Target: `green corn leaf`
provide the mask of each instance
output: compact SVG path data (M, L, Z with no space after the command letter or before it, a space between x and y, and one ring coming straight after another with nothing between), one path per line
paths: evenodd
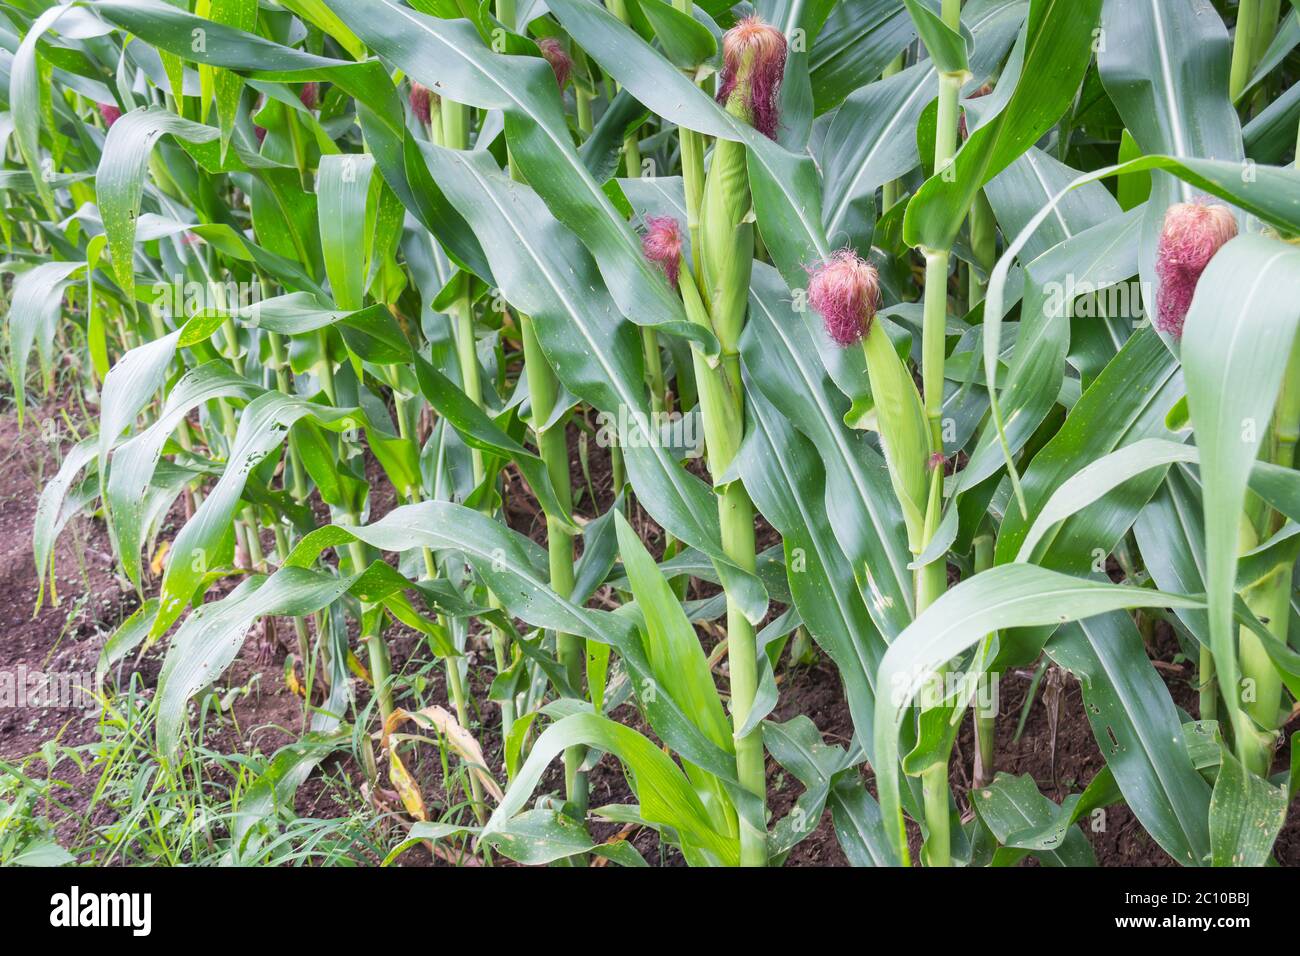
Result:
M1225 747L1221 747L1221 762L1209 808L1209 822L1213 866L1259 867L1267 864L1271 850L1287 814L1287 789L1274 786L1248 772Z
M214 360L187 372L174 386L158 419L140 434L117 446L112 455L110 471L104 493L105 512L119 560L130 581L139 589L142 583L140 553L147 529L145 504L165 443L185 417L206 402L218 399L238 398L251 401L263 391L237 375L222 361Z
M1068 624L1060 629L1047 646L1048 655L1079 678L1086 711L1096 742L1128 805L1157 843L1182 865L1195 866L1204 864L1210 844L1206 823L1209 804L1208 787L1195 768L1186 749L1181 721L1167 688L1147 657L1137 628L1126 614L1111 613Z
M281 748L271 758L265 769L258 776L240 803L232 828L237 852L232 849L232 857L236 859L243 853L254 854L260 842L251 834L260 822L273 820L276 810L292 805L295 793L314 768L323 760L346 746L350 738L346 732L311 732L299 741Z
M1079 400L1061 428L1035 458L1025 477L1026 515L1012 504L1005 516L995 548L995 562L1001 564L1014 560L1034 518L1056 488L1084 465L1125 445L1149 437L1174 439L1164 425L1168 409L1185 394L1180 368L1153 330L1147 328L1136 333ZM1067 519L1053 536L1051 547L1038 555L1038 564L1072 573L1091 573L1133 522L1160 482L1160 474L1144 475L1116 488L1097 504ZM1026 663L1037 656L1047 633L1026 631L1002 635L997 666Z
M619 318L616 304L601 285L593 263L573 237L548 215L535 193L503 176L485 154L427 148L425 154L445 189L479 233L507 299L532 319L541 345L558 378L572 392L606 414L619 430L625 421L631 433L621 437L629 477L644 507L678 538L709 555L729 580L728 591L739 595L751 620L762 620L767 599L760 581L735 566L722 550L715 502L709 490L668 454L649 423L650 404L645 392L641 355L635 346L635 329ZM524 210L522 218L505 210ZM523 230L521 218L532 224Z
M152 147L162 135L169 134L183 142L210 145L222 135L219 130L191 122L158 107L130 112L115 123L106 138L96 177L97 196L105 228L114 276L122 289L133 288L133 258L136 230L144 188L144 180ZM245 153L241 158L261 166L267 162Z
M13 284L7 327L10 378L14 385L14 396L18 421L21 427L25 408L25 378L33 344L39 349L42 370L48 369L58 322L61 316L64 291L76 277L76 273L85 268L87 263L69 262L44 262L18 275Z
M749 431L736 459L742 482L762 515L781 533L792 598L812 636L836 663L859 740L871 755L874 748L873 727L875 701L873 683L885 646L856 582L853 569L838 546L828 512L825 471L812 444L779 413L758 388L750 388Z
M1187 317L1182 346L1190 411L1201 461L1206 550L1206 581L1211 644L1221 686L1235 689L1239 672L1232 622L1232 603L1238 563L1238 526L1251 469L1272 411L1300 316L1300 249L1256 235L1243 235L1224 245L1203 273ZM1246 732L1245 726L1233 726L1239 736Z
M820 159L824 180L824 227L832 247L846 243L863 251L869 248L874 222L875 191L882 185L916 167L919 162L916 139L907 132L914 129L926 105L932 101L938 78L932 63L921 62L887 79L866 85L853 92L838 109L823 141Z
M882 810L895 854L901 859L906 851L898 789L899 730L907 704L936 670L995 631L1011 627L1056 625L1122 608L1198 606L1197 600L1146 589L1107 584L1077 578L1029 565L996 567L966 580L935 601L890 645L878 670L875 727L876 771Z
M1077 192L1077 201L1042 223L1022 258L1025 274L1020 327L1008 377L1001 396L1009 424L1005 438L1013 452L1019 450L1054 406L1065 374L1064 362L1070 345L1072 302L1066 300L1069 289L1089 286L1099 289L1128 278L1136 272L1142 214L1119 216L1116 204L1100 184L1094 184L1087 193ZM1076 172L1031 149L991 183L986 193L1007 234L1020 227L1063 183L1076 177ZM996 429L986 426L960 479L960 489L973 487L999 469L1003 462ZM1140 304L1133 300L1132 310L1137 313Z
M319 204L320 238L331 289L339 306L348 310L361 310L369 277L375 230L380 179L373 176L375 161L371 155L348 155L322 157L317 176L316 191Z
M849 560L874 621L889 639L909 622L914 601L903 515L892 495L884 459L868 445L865 434L843 425L848 403L831 385L800 316L792 314L786 291L774 271L756 265L750 317L741 344L744 364L757 388L815 445L827 470L825 506L838 542Z
M902 0L929 55L940 72L961 75L968 73L967 38L944 22L937 9L938 3L933 4L923 0Z
M864 0L860 3L836 4L828 15L824 27L812 45L809 68L811 87L817 114L823 114L835 108L851 93L879 76L883 69L916 38L915 28L901 0Z
M704 651L680 604L650 556L621 513L615 512L614 519L619 549L631 587L645 623L646 654L656 681L678 701L704 734L723 750L732 750L731 728L718 696Z
M594 714L579 713L568 716L549 727L539 736L523 766L483 831L485 839L507 827L522 808L550 761L570 746L583 745L612 753L628 768L633 790L640 804L640 812L645 820L672 827L686 844L711 855L723 865L736 865L740 859L737 841L713 830L707 812L680 769L648 739L630 728Z
M672 63L601 6L589 0L558 0L550 7L571 34L599 63L640 101L664 119L708 135L746 144L750 186L760 232L782 274L793 284L806 266L831 252L822 228L820 213L821 195L817 173L810 158L789 152L728 113L690 81Z
M149 627L157 610L157 598L150 598L123 621L105 643L97 663L96 672L97 679L102 679L115 665L143 643L147 638Z
M230 533L231 525L247 476L256 465L283 441L289 428L302 418L309 418L318 425L334 430L366 424L365 417L355 410L327 408L297 397L270 392L254 400L243 410L231 452L222 476L175 539L161 584L159 613L150 630L151 640L163 634L180 616L202 578L213 566L213 557L222 538Z
M41 491L33 521L33 552L39 584L36 606L38 612L43 604L47 574L53 587L52 555L59 532L71 516L66 506L69 502L69 491L84 467L96 458L96 438L91 436L77 443L68 452L57 472Z
M1025 510L1024 498L1006 439L1006 428L995 386L997 364L1000 352L1005 286L1011 263L1038 228L1071 190L1110 176L1152 170L1165 170L1209 193L1225 199L1283 229L1300 230L1300 205L1292 198L1300 187L1300 171L1266 166L1254 171L1252 177L1242 177L1239 164L1214 160L1189 159L1181 160L1166 156L1147 156L1116 166L1111 166L1080 176L1065 186L1026 225L1008 247L990 275L985 310L984 350L994 424L1012 477L1021 511Z
M972 803L981 819L1004 847L1014 847L1013 836L1021 831L1046 826L1058 816L1058 807L1040 792L1033 778L1027 774L1016 776L1000 772L991 785L976 792ZM1078 828L1069 828L1059 846L1050 850L1036 851L1035 855L1042 865L1052 867L1097 865L1092 848ZM1010 857L1023 854L1004 855L997 865L1005 865Z
M513 158L526 179L538 189L556 217L569 226L589 248L621 311L641 324L663 327L688 337L699 338L661 274L644 259L637 238L581 162L564 123L552 71L540 58L507 56L490 51L470 22L429 17L389 0L362 3L357 0L341 0L333 5L336 13L372 48L406 70L412 77L457 102L482 108L505 110Z
M38 43L46 32L54 27L67 11L67 7L55 5L45 10L34 20L14 55L9 70L8 102L14 123L15 138L36 190L52 219L56 212L54 195L48 177L56 168L44 166L40 153L39 134L40 121L44 113L42 105L49 103L49 86L41 81L42 63Z
M404 551L419 547L460 552L511 614L536 627L560 633L574 634L616 648L628 668L642 706L654 731L685 759L729 784L735 781L734 759L702 734L669 693L659 688L633 624L625 616L583 609L548 588L549 568L544 549L478 512L450 503L432 501L396 508L379 521L366 526L329 526L301 541L286 563L292 567L312 561L322 548L357 539L385 551Z
M326 607L343 594L356 582L356 578L320 575L298 568L286 568L269 578L248 580L222 601L204 605L193 612L172 637L158 682L156 701L158 746L164 754L173 755L177 752L184 723L186 705L194 693L218 679L238 653L248 629L258 617L265 615L304 615Z
M352 33L325 0L284 0L280 5L292 11L306 21L311 23L332 37L356 60L364 60L367 52L363 43Z
M669 59L680 68L690 70L697 69L717 55L718 49L717 40L705 25L694 17L675 8L664 0L643 0L640 5Z
M523 865L543 865L596 850L605 845L593 841L586 828L571 817L554 810L535 809L521 813L484 837L483 841L508 858ZM626 843L633 857L641 862L633 865L646 865L637 852Z
M1101 26L1104 38L1123 38L1122 42L1108 42L1097 51L1098 71L1103 84L1141 153L1167 155L1183 159L1209 157L1238 166L1244 155L1240 123L1228 95L1230 39L1222 21L1207 0L1171 5L1146 0L1130 4L1105 4ZM1155 267L1156 250L1166 208L1176 202L1190 202L1196 194L1191 183L1157 171L1150 177L1151 191L1143 220L1139 271L1146 288L1158 289Z
M762 728L765 747L777 762L803 785L804 789L788 815L776 823L769 837L770 852L775 855L787 852L813 832L821 822L831 790L840 774L844 774L853 761L843 748L825 745L815 724L807 716L799 715L787 722L763 721ZM883 838L883 828L877 838Z
M1065 5L1047 0L1031 0L1028 19L986 109L989 118L973 129L948 170L937 171L909 202L904 223L904 238L909 245L938 250L951 248L960 224L979 189L1038 139L1070 105L1086 69L1092 37L1101 8L1101 0L1083 0Z
M423 174L418 163L408 165L408 160L417 153L414 138L402 127L400 101L383 64L373 60L360 63L335 60L286 47L255 35L214 23L155 0L106 0L96 4L96 13L147 42L188 61L226 68L269 81L291 81L324 80L338 85L361 103L358 113L369 146L388 183L407 208L446 243L449 253L481 275L488 271L481 251L458 216L446 206L436 183ZM193 43L194 30L204 30L205 44Z
M830 791L829 800L836 836L850 864L856 867L877 867L889 865L890 855L889 845L878 804L867 791L856 772L841 774Z
M226 70L218 70L213 78L216 108L221 135L221 146L223 159L233 131L239 99L243 88L243 77ZM248 32L255 28L258 12L257 0L209 0L208 16L215 22Z

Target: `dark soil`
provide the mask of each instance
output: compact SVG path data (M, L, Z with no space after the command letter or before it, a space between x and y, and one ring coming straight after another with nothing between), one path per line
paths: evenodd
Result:
M11 413L0 417L0 623L0 671L93 671L103 641L138 604L133 589L115 573L103 522L81 516L73 520L60 536L56 559L59 605L48 599L33 618L38 585L32 557L32 526L40 486L57 470L57 446L42 440L37 409L21 434ZM1069 675L1059 674L1060 710L1054 734L1041 690L1030 709L1023 736L1012 739L1030 681L1030 671L1012 671L1002 678L996 770L1033 776L1042 792L1057 801L1085 786L1104 763L1086 719L1078 685ZM255 628L221 686L247 689L205 743L224 752L271 752L299 737L303 703L285 683L284 664L294 634L287 620ZM853 730L837 674L823 655L811 666L791 666L784 659L778 671L780 698L773 717L783 721L802 713L812 720L828 743L848 747ZM325 819L349 811L348 788L382 812L380 826L399 834L407 817L384 777L372 793L361 765L349 755L327 759L298 791L296 809L302 815ZM0 709L0 759L17 762L39 751L46 740L74 746L96 738L95 717L74 710ZM1102 866L1174 866L1123 805L1107 809L1105 830L1084 829ZM472 698L483 710L472 728L492 769L499 771L504 762L497 707L487 704L492 655L485 633L472 633L468 655ZM569 428L574 489L583 488L574 509L578 518L593 518L611 506L614 499L608 450L587 442L591 495L579 460L577 427ZM429 666L430 656L419 635L400 629L388 633L395 673L426 678L418 704L447 703L442 667ZM402 756L420 787L433 820L464 799L458 787L444 783L441 758L433 747L414 746ZM1157 628L1154 657L1178 705L1193 714L1197 706L1190 666L1175 660L1180 650L1167 628ZM791 852L787 866L847 866L827 813L818 829ZM545 523L517 473L507 473L507 515L512 528L544 541ZM653 832L596 823L592 832L602 840L625 835L652 865L684 866L680 853L661 844ZM592 807L633 801L632 793L619 765L607 756L594 768L589 781ZM768 783L773 820L789 812L802 787L769 758ZM968 719L959 737L951 778L961 806L968 812L972 737ZM74 785L61 799L77 814L85 810L95 781L64 762L57 775ZM1300 866L1300 814L1292 813L1275 849L1279 864ZM663 553L663 530L634 502L629 516L653 554ZM400 866L476 862L445 850L436 858L420 845L400 857ZM394 494L372 463L372 521L395 506ZM147 688L156 685L162 650L154 649L132 665ZM538 791L563 794L562 772L556 761ZM649 734L638 713L626 704L615 716ZM179 502L160 540L169 539L185 520ZM756 534L760 550L778 539L761 519ZM696 582L691 597L716 593L716 587ZM58 830L65 839L77 830L69 817ZM712 651L717 635L701 632L702 643ZM725 687L725 658L717 667L720 687ZM1287 767L1289 755L1283 747L1277 769ZM358 682L359 704L365 705L366 688ZM209 601L230 589L214 588Z
M0 669L17 674L93 671L104 640L138 604L134 592L121 587L113 569L112 552L101 526L85 518L73 518L60 537L54 562L57 573L57 606L48 589L41 609L34 614L39 589L33 555L32 532L40 487L58 471L57 448L42 438L42 421L57 421L38 408L29 410L25 430L20 433L12 412L0 418L0 547ZM37 751L44 741L58 737L63 743L82 743L94 732L95 718L72 710L21 708L0 708L0 759L17 759Z

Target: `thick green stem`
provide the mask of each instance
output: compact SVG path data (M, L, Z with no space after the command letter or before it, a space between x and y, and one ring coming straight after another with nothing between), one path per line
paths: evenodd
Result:
M991 784L995 770L995 749L996 713L985 708L977 695L972 712L975 731L975 756L972 778L974 787L979 788ZM974 541L974 570L976 574L988 570L993 566L994 552L994 539L992 534L980 534Z
M382 617L377 614L364 628L363 640L367 648L372 680L378 696L381 724L386 725L394 709L391 681L391 666L387 647L382 634Z
M700 275L700 214L703 194L705 141L702 134L679 126L679 139L682 171L687 211L687 222L692 248L692 267L696 275ZM693 5L692 0L673 0L674 8L685 13L691 13Z
M949 249L927 250L923 310L922 359L922 387L925 412L930 432L932 454L942 454L942 412L946 335ZM946 757L922 773L923 801L927 828L926 859L929 866L947 866L951 863L948 770ZM958 96L962 79L960 75L940 74L934 164L935 175L943 175L955 155L958 131ZM917 570L916 600L918 616L945 591L947 582L946 555ZM927 547L938 528L943 505L943 466L939 463L933 466L922 547ZM949 27L959 30L960 0L943 0L942 17Z
M285 394L291 394L292 389L291 371L283 341L279 334L268 331L278 390ZM286 452L288 467L288 482L291 493L296 501L300 503L305 501L308 493L305 473L300 457L291 443Z
M1217 698L1217 684L1215 676L1214 659L1212 650L1207 644L1200 647L1198 680L1199 684L1199 720L1216 720L1218 715Z
M615 440L610 447L611 480L612 492L616 497L623 489L626 481L624 470L623 456L620 448Z
M949 790L947 774L947 764L946 760L931 767L922 773L923 806L928 832L925 844L925 862L928 867L951 867L951 818L949 810Z
M315 367L316 375L327 398L332 405L337 405L333 366L329 356L327 331L321 328L318 332L318 346L321 356Z
M716 370L699 361L694 364L705 425L709 468L715 482L728 471L744 433L744 406L739 364L739 342L745 321L754 251L753 226L749 223L750 197L744 146L730 141L717 141L704 187L701 221L701 253L709 319L722 349ZM735 732L739 782L765 805L766 787L762 739L757 729L741 735L752 708L757 686L757 653L754 629L731 593L727 593L728 649L732 715ZM752 571L756 563L752 505L742 484L734 481L718 491L723 550L737 566ZM741 865L766 866L767 858L765 823L740 816ZM733 95L727 109L744 119L744 97ZM683 293L689 295L690 277L682 277Z
M727 596L727 643L731 705L739 783L765 803L766 786L762 740L757 729L741 735L748 720L757 689L758 662L755 630L729 592ZM692 354L704 424L709 469L715 479L726 472L739 448L743 433L743 397L739 389L739 365L726 359L714 369L693 343ZM735 480L717 491L723 551L740 567L753 571L756 565L752 504L741 482ZM765 866L767 861L766 832L740 814L741 866ZM683 261L680 270L680 286L688 316L704 325L710 322L692 275Z
M252 506L247 506L240 512L246 527L246 543L251 567L262 573L267 573L268 568L265 560L265 556L261 546L259 524L256 511Z
M515 0L497 0L495 5L497 18L508 30L515 31L517 21Z
M930 431L932 451L942 451L942 411L946 337L948 267L950 255L946 249L926 252L922 345L922 388L925 412Z
M522 313L518 315L523 342L533 425L539 450L560 505L567 511L571 506L571 487L568 453L563 420L546 427L554 412L558 394L558 381L541 348L531 319ZM573 538L562 515L546 514L550 583L552 590L564 597L571 595L575 582ZM577 634L555 633L557 657L571 688L580 693L585 669L586 655L585 640ZM577 746L566 749L564 757L567 799L584 812L587 805L587 780L580 768L585 758L585 748Z
M1255 774L1266 778L1271 765L1279 718L1282 683L1280 674L1258 635L1243 626L1239 634L1239 654L1242 677L1243 708L1254 725L1236 742L1240 760ZM1247 607L1263 622L1272 636L1285 644L1290 614L1291 564L1283 564L1243 594Z
M668 403L667 388L657 334L653 327L641 327L644 356L646 384L649 388L654 411L659 412L667 410Z
M440 116L442 123L442 144L449 148L456 149L468 149L468 141L469 119L468 108L463 104L444 99L440 103Z
M363 606L362 619L362 641L367 649L372 680L379 705L382 726L386 726L394 708L391 684L391 666L387 647L382 635L382 613ZM361 574L368 565L366 547L361 541L353 540L348 549L352 573ZM356 516L348 514L340 520L339 524L356 524Z
M1256 34L1260 21L1260 0L1239 0L1238 11L1235 29L1229 83L1230 98L1235 102L1243 93L1254 69L1256 45L1257 41Z
M704 177L704 137L697 132L681 127L679 131L684 193L686 204L688 233L690 237L692 258L692 268L696 275L700 275L701 265L700 259L701 249L700 217L703 199Z
M934 170L936 175L943 175L946 168L955 157L959 130L959 95L962 82L962 75L945 73L940 75L938 109L936 120L936 133Z
M758 686L757 646L754 628L730 595L727 602L727 633L729 672L733 726L737 736L749 719ZM756 567L753 507L746 491L738 480L727 485L719 498L719 509L724 552L740 567L753 573ZM743 786L765 803L764 751L760 732L756 729L735 739L738 780ZM758 829L741 813L740 818L741 866L765 866L767 862L766 831ZM721 472L710 462L715 475Z
M228 357L232 366L238 375L244 375L244 364L238 341L238 333L233 321L227 319L222 322L222 328L228 351Z
M640 178L642 161L637 133L633 132L624 138L625 171L628 178Z
M885 213L897 203L901 197L903 186L901 180L890 180L882 186L882 203L881 214ZM904 68L904 54L902 52L884 68L881 79L886 79L897 74Z
M459 278L461 289L450 310L453 320L453 330L462 378L462 390L481 409L483 402L472 306L469 298L468 277L463 274ZM469 137L469 111L465 105L444 98L440 105L442 145L454 149L467 149ZM494 660L498 673L504 672L509 662L508 637L493 625L491 632ZM486 477L483 455L479 449L471 449L472 470L475 486L480 486ZM515 708L513 700L501 701L502 736L507 738L514 721ZM494 596L490 601L495 606L496 600Z
M462 376L462 388L468 397L481 409L483 402L482 384L480 378L473 313L467 290L453 302L452 310L455 343ZM476 448L471 450L472 472L476 487L484 480L485 470L482 452ZM461 281L467 286L467 279L462 274Z

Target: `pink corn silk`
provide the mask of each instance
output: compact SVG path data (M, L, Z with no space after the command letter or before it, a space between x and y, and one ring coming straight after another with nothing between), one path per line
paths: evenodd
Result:
M642 239L643 252L647 259L657 264L662 270L675 290L678 286L679 270L683 245L680 228L676 220L671 217L648 216L646 220L647 230Z
M1159 280L1156 323L1157 329L1176 338L1181 337L1185 320L1201 275L1216 252L1237 233L1236 220L1225 205L1194 202L1171 205L1167 211L1157 250L1156 272Z
M879 303L879 283L876 269L857 255L853 250L846 248L835 252L826 260L809 269L810 278L808 289L809 304L821 315L826 332L833 341L842 347L848 347L861 341L869 330Z
M426 87L416 82L412 82L409 98L409 102L413 113L423 125L429 125L431 117L431 91Z
M742 20L723 36L724 63L717 98L719 103L726 105L739 86L745 92L745 104L753 126L768 138L775 139L779 123L779 94L786 62L787 46L784 35L757 16L751 16Z
M562 89L566 86L572 71L572 60L560 42L554 38L547 37L538 41L538 45L544 57L552 67L558 86Z

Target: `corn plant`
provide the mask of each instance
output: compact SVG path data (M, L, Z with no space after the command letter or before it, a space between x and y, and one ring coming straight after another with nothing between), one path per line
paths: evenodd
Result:
M98 409L98 432L68 445L42 496L33 535L42 600L58 600L53 545L72 514L98 515L140 604L103 648L104 673L159 644L166 657L149 712L160 768L181 780L197 766L189 708L234 662L255 623L279 635L304 702L303 741L276 756L231 826L236 858L265 857L273 810L342 740L355 739L368 775L401 795L406 845L450 842L525 863L644 863L628 841L595 839L594 823L650 828L691 865L777 865L829 815L853 865L1095 865L1084 829L1122 801L1165 853L1183 866L1267 864L1299 776L1274 758L1300 696L1295 564L1300 426L1300 173L1296 168L1300 7L1275 0L546 0L275 0L9 0L1 5L7 101L0 116L8 379L20 423L60 366L75 366ZM1075 676L1105 768L1061 803L998 763L996 688L1005 674L1037 664ZM809 638L836 667L855 734L847 747L828 745L808 715L777 722L783 650ZM461 767L463 812L435 818L407 759L420 742L438 741ZM1158 629L1177 644L1199 693L1199 713L1180 710L1146 651ZM624 768L633 801L596 806L588 782L601 760ZM792 811L774 819L767 798L774 763L805 786ZM395 658L393 636L415 632L417 652ZM563 792L541 786L552 762L563 761ZM608 467L609 487L593 492L591 459ZM421 662L437 662L440 685L414 679ZM185 520L169 541L159 531L176 507ZM474 691L480 650L491 688ZM974 753L954 748L967 721Z

